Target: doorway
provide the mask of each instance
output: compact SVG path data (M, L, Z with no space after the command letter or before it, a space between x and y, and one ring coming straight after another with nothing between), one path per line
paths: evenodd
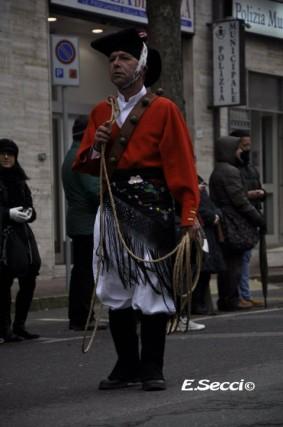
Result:
M263 187L267 194L264 204L264 213L267 224L267 241L269 245L278 245L283 243L283 223L282 219L283 209L283 174L282 170L283 158L282 142L283 144L283 116L275 113L252 111L252 127L251 125L253 146L252 147L252 159L253 163L259 170Z
M63 123L62 114L53 114L53 162L54 202L53 204L54 208L54 239L55 261L56 264L64 264L65 262L66 227L66 220L65 222L66 215L65 198L61 176L61 169L64 158ZM68 121L68 136L69 146L72 142L72 128L75 116L69 116Z

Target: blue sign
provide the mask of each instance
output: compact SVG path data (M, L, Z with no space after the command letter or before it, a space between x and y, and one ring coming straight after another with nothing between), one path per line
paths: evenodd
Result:
M58 78L63 78L64 76L64 72L63 68L56 68L55 71L55 76Z
M73 62L76 56L76 51L74 45L68 40L62 40L60 41L59 41L55 48L55 53L57 58L61 63L65 64L69 64Z

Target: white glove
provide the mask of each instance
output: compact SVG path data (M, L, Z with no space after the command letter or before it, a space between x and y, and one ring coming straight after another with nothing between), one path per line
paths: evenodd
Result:
M23 223L27 221L30 218L32 213L30 214L23 210L23 207L14 207L16 208L11 208L9 211L9 215L12 220L19 223Z
M27 221L31 219L33 213L33 209L31 208L27 208L25 211L27 217Z

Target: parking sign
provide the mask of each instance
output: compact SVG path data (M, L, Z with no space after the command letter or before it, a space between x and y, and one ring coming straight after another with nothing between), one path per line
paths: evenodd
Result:
M77 37L72 37L61 35L51 35L52 59L52 80L54 85L71 86L79 86L79 43Z

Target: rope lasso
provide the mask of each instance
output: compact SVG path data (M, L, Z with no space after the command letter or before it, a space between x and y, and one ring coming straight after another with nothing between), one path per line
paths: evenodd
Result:
M198 237L195 241L196 245L196 273L193 280L190 260L191 262L191 240L189 233L185 233L181 240L172 251L159 258L149 260L139 257L133 253L126 243L121 231L116 209L115 202L111 188L111 185L107 171L105 156L105 144L101 144L100 172L100 189L102 189L105 181L109 197L118 236L124 248L132 258L139 262L146 263L158 263L163 261L176 254L173 272L173 296L175 303L179 302L180 308L177 312L182 313L186 310L187 314L187 322L185 331L187 331L189 319L192 292L198 281L201 266L202 250L201 244L202 236L198 233ZM100 191L100 237L98 251L98 258L96 274L90 308L84 332L82 344L82 352L87 353L93 343L98 326L102 307L102 303L96 301L96 290L99 278L103 256L104 227L103 214L104 209L103 198L103 191ZM180 318L180 314L176 314L170 321L168 329L168 333L173 333L176 329ZM87 332L94 313L94 307L97 303L94 328L87 344ZM108 97L112 107L110 123L115 122L115 102L112 97ZM185 286L186 292L183 291Z

